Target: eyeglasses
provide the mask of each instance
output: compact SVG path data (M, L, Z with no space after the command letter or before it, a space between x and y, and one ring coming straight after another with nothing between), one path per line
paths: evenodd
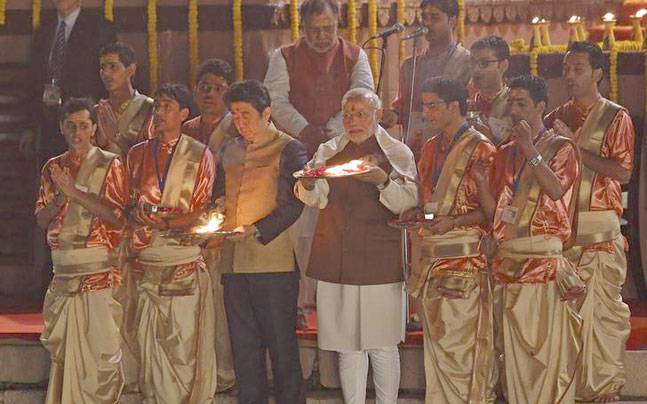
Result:
M448 103L444 101L440 101L438 102L427 102L429 103L422 102L422 106L429 109L434 109L443 104L447 104Z
M360 111L355 113L351 112L344 112L342 116L344 120L352 120L353 118L357 118L360 120L365 120L370 117L375 113L373 112L368 112Z
M475 59L471 59L469 64L473 67L477 67L481 69L485 69L486 68L491 64L500 62L500 60L496 59L492 60L482 59L481 60Z
M303 27L304 31L310 35L323 34L333 34L337 26L335 25L327 25L329 26L315 27L305 26Z
M212 90L218 93L221 93L227 90L228 87L223 85L215 84L213 85L205 83L198 83L198 90L202 93L208 93L212 91Z

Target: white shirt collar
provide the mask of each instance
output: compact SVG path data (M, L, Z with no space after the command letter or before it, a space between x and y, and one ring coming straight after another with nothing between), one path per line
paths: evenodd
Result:
M66 41L68 40L72 30L79 15L81 10L81 7L79 7L73 11L65 17L61 18L60 14L58 17L58 22L57 27L63 19L64 23L65 21L66 26L65 35Z

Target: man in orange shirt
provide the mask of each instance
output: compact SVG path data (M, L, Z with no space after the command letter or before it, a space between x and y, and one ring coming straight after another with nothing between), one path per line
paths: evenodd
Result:
M552 112L545 119L548 126L577 143L582 156L582 183L576 198L579 213L576 244L566 255L577 265L579 274L587 284L587 294L581 303L580 314L584 321L582 336L584 344L578 365L576 397L584 401L618 401L620 389L625 385L624 359L625 344L630 333L629 312L628 306L623 302L620 293L626 277L627 266L625 250L626 242L620 232L620 219L623 210L621 185L629 182L633 165L635 132L631 119L626 109L602 97L598 90L598 82L602 79L605 59L600 47L588 42L575 42L570 46L563 63L563 78L572 99Z
M465 120L467 93L464 85L454 80L437 77L423 84L421 96L424 116L437 134L424 145L418 167L420 178L420 199L425 215L434 214L434 221L412 236L413 250L413 271L407 282L407 289L413 296L421 299L424 311L426 394L426 402L463 403L468 402L481 403L494 401L492 298L486 260L479 250L480 240L484 234L485 216L481 210L478 196L475 171L489 164L495 148L484 135L470 127Z
M579 182L579 154L573 142L544 127L542 119L547 101L546 83L541 77L523 76L511 81L509 99L510 115L514 124L510 139L497 152L493 169L494 196L483 183L479 188L484 210L490 214L494 213L493 234L498 246L492 265L495 283L495 316L497 323L496 348L503 360L501 371L504 391L508 402L540 404L569 403L574 402L574 378L576 359L581 346L579 338L581 319L570 301L581 294L583 288L573 266L561 251L571 242L575 202L574 198Z
M40 340L51 355L52 363L46 400L47 404L117 402L124 385L121 361L122 355L120 334L121 320L121 307L113 297L113 290L120 282L119 268L111 265L109 254L118 244L124 222L123 211L129 197L124 167L117 156L92 145L97 126L97 117L92 100L72 98L61 109L60 126L68 145L68 151L49 160L42 169L40 189L35 211L38 225L47 232L47 240L52 252L54 278L48 287L43 309L45 326Z

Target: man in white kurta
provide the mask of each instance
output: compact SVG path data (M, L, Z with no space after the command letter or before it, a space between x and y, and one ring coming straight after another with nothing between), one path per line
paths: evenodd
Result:
M365 402L369 356L372 364L377 403L396 403L400 376L399 354L397 344L404 339L405 303L399 230L388 227L387 222L417 204L416 168L412 153L404 144L392 138L378 124L381 107L379 99L372 91L364 89L349 90L343 98L342 105L345 133L321 145L309 166L333 166L360 158L371 162L371 170L364 174L327 180L300 180L295 187L296 194L307 205L321 209L314 240L307 275L317 280L317 300L320 349L339 352L339 368L344 401L349 404Z

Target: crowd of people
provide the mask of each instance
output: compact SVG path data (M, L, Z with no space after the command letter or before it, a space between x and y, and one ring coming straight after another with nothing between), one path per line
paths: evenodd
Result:
M78 0L53 0L59 15L35 34L32 56L34 76L31 105L40 124L25 135L22 150L34 149L43 165L35 214L50 247L53 276L44 301L45 329L40 339L53 358L46 403L114 403L124 391L140 391L144 403L216 403L215 393L236 389L240 404L267 403L270 395L280 404L306 403L296 332L310 310L316 310L319 349L337 352L344 403L365 403L370 362L377 403L396 404L400 382L399 343L404 340L407 321L418 317L424 333L425 403L494 403L498 396L510 403L552 404L579 401L615 402L625 382L624 347L629 334L629 310L619 294L626 277L626 242L620 231L621 186L631 179L635 133L627 110L601 96L597 86L604 76L606 58L597 44L574 41L564 56L562 77L571 100L549 112L546 81L536 76L505 77L511 57L507 42L493 35L479 39L467 50L453 38L459 8L456 0L422 0L420 7L428 48L417 58L414 78L411 57L401 65L398 97L387 107L376 93L365 51L338 35L339 8L335 0L305 0L301 6L302 38L273 52L264 83L252 80L234 81L231 65L215 58L201 64L192 91L182 84L164 83L149 97L132 88L137 66L135 51L127 44L115 41L115 27L87 15ZM339 178L294 177L294 172L338 165L363 159L363 173ZM219 213L223 215L221 234L205 240L191 236ZM123 361L136 363L136 375L123 374ZM270 394L266 360L268 353L273 376ZM403 138L387 131L401 125ZM200 114L191 117L194 102Z

